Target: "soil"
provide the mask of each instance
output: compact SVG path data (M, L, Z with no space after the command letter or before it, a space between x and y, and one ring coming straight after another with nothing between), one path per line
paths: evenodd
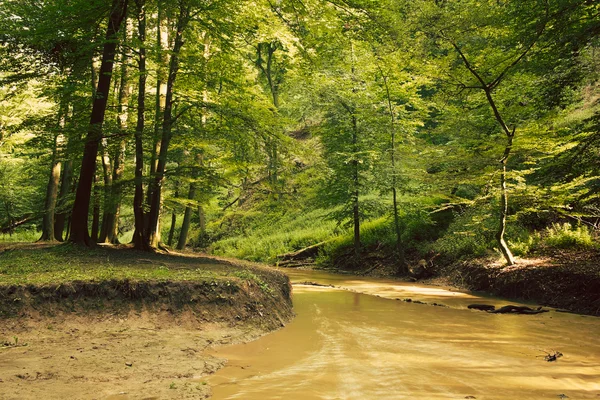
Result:
M455 263L435 269L438 279L453 284L460 288L475 291L481 291L515 300L523 300L572 312L589 315L600 316L600 250L584 250L586 251L546 249L533 257L518 260L514 266L507 266L496 258L481 258Z
M246 263L241 264L231 260L179 254L175 255L143 255L146 262L159 263L167 268L193 268L200 264L215 271L242 269L259 276L261 280L236 278L210 281L134 281L130 280L76 281L61 284L25 285L0 285L0 399L199 399L210 397L210 388L203 379L224 365L225 361L209 355L208 351L214 346L248 341L285 325L293 317L289 279L282 273ZM124 258L130 261L141 254L125 253Z
M419 282L424 284L456 288L462 290L479 291L517 301L528 302L581 314L600 316L600 250L563 250L543 248L536 254L527 258L518 258L515 265L507 267L497 255L454 262L443 261L435 257L428 260L423 260L407 255L411 275L398 276L398 267L395 257L391 253L373 248L367 250L359 262L353 261L350 253L340 258L331 272L360 274L382 278L394 278Z

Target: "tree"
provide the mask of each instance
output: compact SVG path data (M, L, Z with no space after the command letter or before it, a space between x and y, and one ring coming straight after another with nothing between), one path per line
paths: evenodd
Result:
M88 217L92 186L96 169L96 160L99 144L102 138L102 127L109 95L110 85L118 38L118 32L126 15L128 0L114 0L108 21L99 77L91 114L89 130L87 134L78 184L72 215L70 241L77 244L89 246L91 245L88 229Z
M149 239L147 229L145 225L145 218L143 206L144 197L143 190L143 177L144 161L143 140L145 125L145 103L147 74L146 63L146 21L145 0L135 0L137 21L139 49L138 52L138 77L137 116L137 120L135 132L135 153L136 157L135 166L135 191L133 203L134 219L134 232L132 241L136 250L149 251Z
M435 20L434 26L427 31L436 41L449 44L455 52L462 67L467 70L469 77L461 74L457 63L453 62L446 71L450 74L450 81L461 90L477 90L483 93L495 119L505 136L506 141L500 162L500 172L499 176L500 196L499 225L496 234L497 243L508 265L512 265L516 262L505 240L506 224L508 212L507 164L513 148L517 125L506 123L506 117L498 104L495 94L501 86L515 74L518 66L526 60L544 33L549 17L548 5L533 1L526 4L522 3L517 6L487 2L452 5L440 3L436 6L433 15L427 16L428 20ZM448 24L456 13L462 13L467 16L461 24ZM473 25L479 28L473 31ZM513 49L507 52L506 48Z

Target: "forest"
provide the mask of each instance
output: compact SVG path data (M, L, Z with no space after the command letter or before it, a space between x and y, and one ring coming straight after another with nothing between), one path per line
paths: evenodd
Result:
M600 3L592 0L5 0L0 2L0 365L0 399L79 398L286 398L290 399L471 398L597 398L600 389L599 328L600 302Z
M58 1L37 3L7 1L1 6L0 213L2 240L67 241L88 247L95 243L133 243L136 249L191 248L258 261L275 262L277 256L323 242L317 260L324 264L355 264L375 249L389 255L402 273L408 258L419 260L435 254L454 259L498 252L508 265L542 247L596 248L600 205L598 108L598 4L588 0L468 1L195 1Z

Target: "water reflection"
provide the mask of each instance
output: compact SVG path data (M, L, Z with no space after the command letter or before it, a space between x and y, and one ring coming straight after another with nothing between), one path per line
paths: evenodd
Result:
M363 290L393 298L399 293L410 293L410 297L430 302L453 299L459 308L441 308L369 296L344 290L309 286L294 286L294 301L297 318L285 328L252 343L220 349L216 355L230 359L229 365L209 379L216 399L462 399L472 396L478 399L556 399L561 393L573 399L600 399L600 345L597 340L600 329L600 319L553 312L537 315L497 315L463 309L473 296L458 293L450 295L437 288L423 288L416 285L399 285L395 281L388 287L386 281L349 279L327 276L304 275L291 278L341 286L353 290ZM565 356L553 363L543 361L544 351L560 350ZM499 300L487 299L498 304Z

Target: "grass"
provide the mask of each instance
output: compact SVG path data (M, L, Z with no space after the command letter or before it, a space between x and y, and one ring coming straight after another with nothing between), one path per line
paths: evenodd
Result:
M127 313L133 310L141 310L145 307L175 315L184 310L191 310L196 321L227 321L233 323L248 321L254 325L269 328L282 325L282 318L292 317L289 281L284 274L249 263L229 261L195 255L165 254L154 254L135 251L131 249L99 246L93 249L84 249L71 245L36 244L0 245L0 319L24 316L33 310L51 316L56 312L79 313Z
M591 233L587 226L583 225L573 227L570 223L565 223L561 224L555 223L550 227L546 228L546 234L544 240L546 245L556 248L574 248L589 249L596 248L597 246Z
M28 243L37 241L41 236L41 232L34 229L28 229L24 230L18 230L11 234L0 234L0 243L5 243L26 242Z
M334 238L338 235L337 222L326 218L328 211L320 209L304 213L291 213L275 221L270 221L255 228L249 232L215 242L210 249L213 254L245 259L253 261L272 262L276 260L277 255L304 248L317 243Z
M198 258L158 255L140 253L129 250L120 250L99 248L90 250L82 249L68 245L59 245L51 247L17 248L0 253L0 285L57 284L75 281L91 281L96 282L108 280L161 281L186 281L219 282L225 283L243 280L252 280L261 286L268 286L256 272L246 267L233 267L227 264L215 262L211 263L205 259Z
M593 232L586 225L580 225L574 226L567 222L563 223L555 223L541 231L533 232L524 239L513 242L508 242L515 255L521 256L525 256L543 248L586 250L591 250L598 249L600 246L594 236Z

